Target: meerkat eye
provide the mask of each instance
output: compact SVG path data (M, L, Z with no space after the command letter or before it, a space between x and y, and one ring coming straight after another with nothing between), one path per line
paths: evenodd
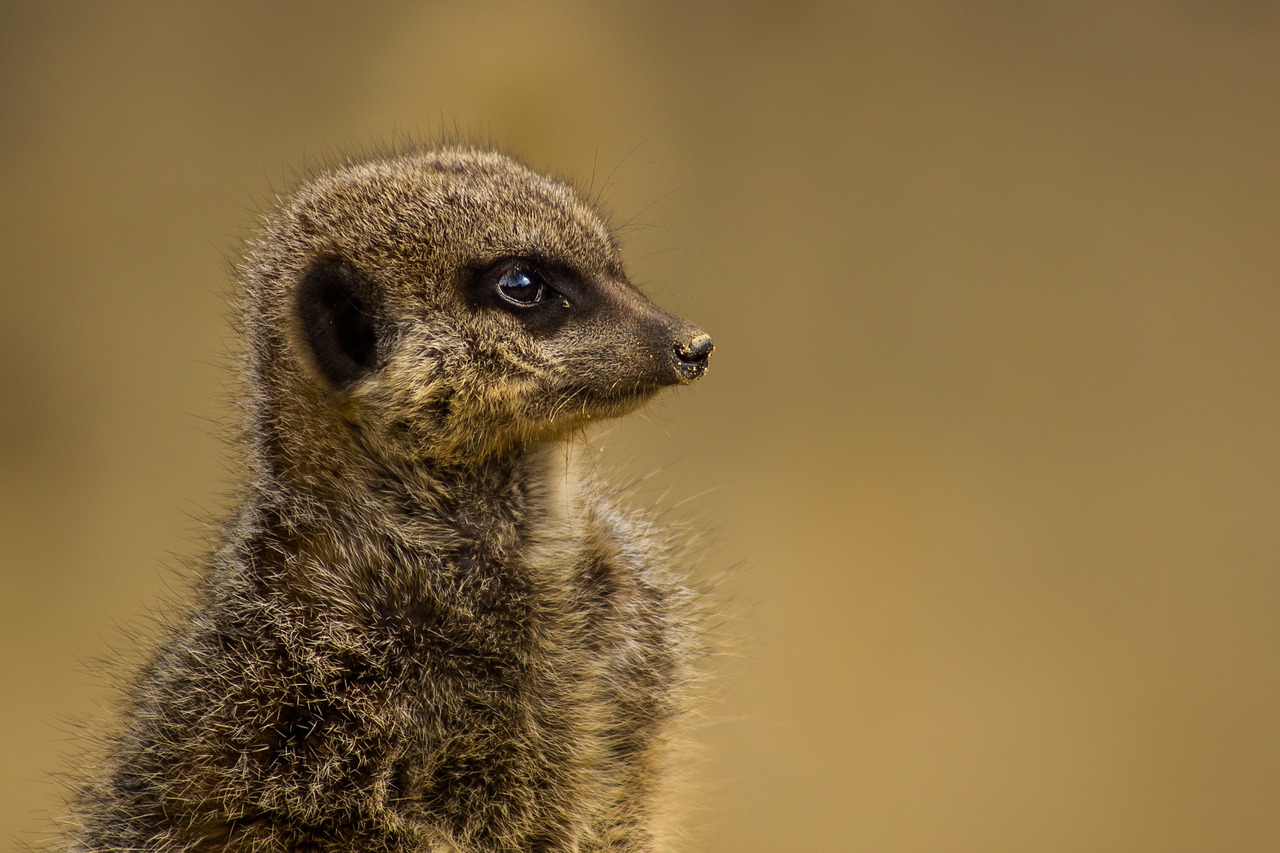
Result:
M505 269L499 274L496 283L497 292L507 303L521 308L539 304L547 298L550 290L537 272L524 266L513 266Z
M463 282L464 293L474 307L482 309L497 309L516 318L532 334L550 334L572 318L583 295L583 286L572 270L535 258L514 256L498 260L486 266L473 268Z

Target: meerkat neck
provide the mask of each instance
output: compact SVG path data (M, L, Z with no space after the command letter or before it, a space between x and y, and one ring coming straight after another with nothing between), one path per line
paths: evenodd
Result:
M385 556L388 545L395 544L399 553L421 557L461 550L498 554L527 545L529 530L552 530L561 538L572 538L580 505L580 440L572 438L518 447L469 465L440 465L428 460L412 464L363 466L301 478L288 475L294 469L276 465L264 468L248 504L262 508L258 521L247 524L254 536L288 540L288 551L314 551L316 558L330 562L339 556L371 561ZM369 554L357 557L353 550L368 544Z

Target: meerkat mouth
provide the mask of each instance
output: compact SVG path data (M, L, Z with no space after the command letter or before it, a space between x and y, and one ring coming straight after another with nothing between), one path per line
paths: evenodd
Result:
M661 383L640 381L631 381L603 389L595 385L579 384L570 387L555 395L549 414L549 421L556 422L568 419L576 422L605 419L624 415L653 397L665 386Z

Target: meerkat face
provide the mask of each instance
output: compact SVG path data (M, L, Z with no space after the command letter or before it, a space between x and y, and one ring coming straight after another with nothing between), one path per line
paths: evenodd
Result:
M289 365L277 378L309 401L309 416L319 407L334 416L336 428L357 429L365 447L385 456L457 463L480 459L514 445L557 437L590 421L626 413L666 386L692 382L704 374L713 343L699 328L655 306L627 281L613 235L570 188L497 154L448 152L362 165L321 179L303 190L274 223L253 266L268 326L281 328L271 362Z

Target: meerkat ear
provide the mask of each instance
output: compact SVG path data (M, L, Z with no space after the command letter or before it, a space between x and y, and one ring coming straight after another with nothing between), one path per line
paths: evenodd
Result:
M348 387L373 369L377 362L377 336L375 307L371 301L372 289L353 266L342 260L329 259L317 263L305 276L298 287L296 307L307 342L321 372L337 388Z

